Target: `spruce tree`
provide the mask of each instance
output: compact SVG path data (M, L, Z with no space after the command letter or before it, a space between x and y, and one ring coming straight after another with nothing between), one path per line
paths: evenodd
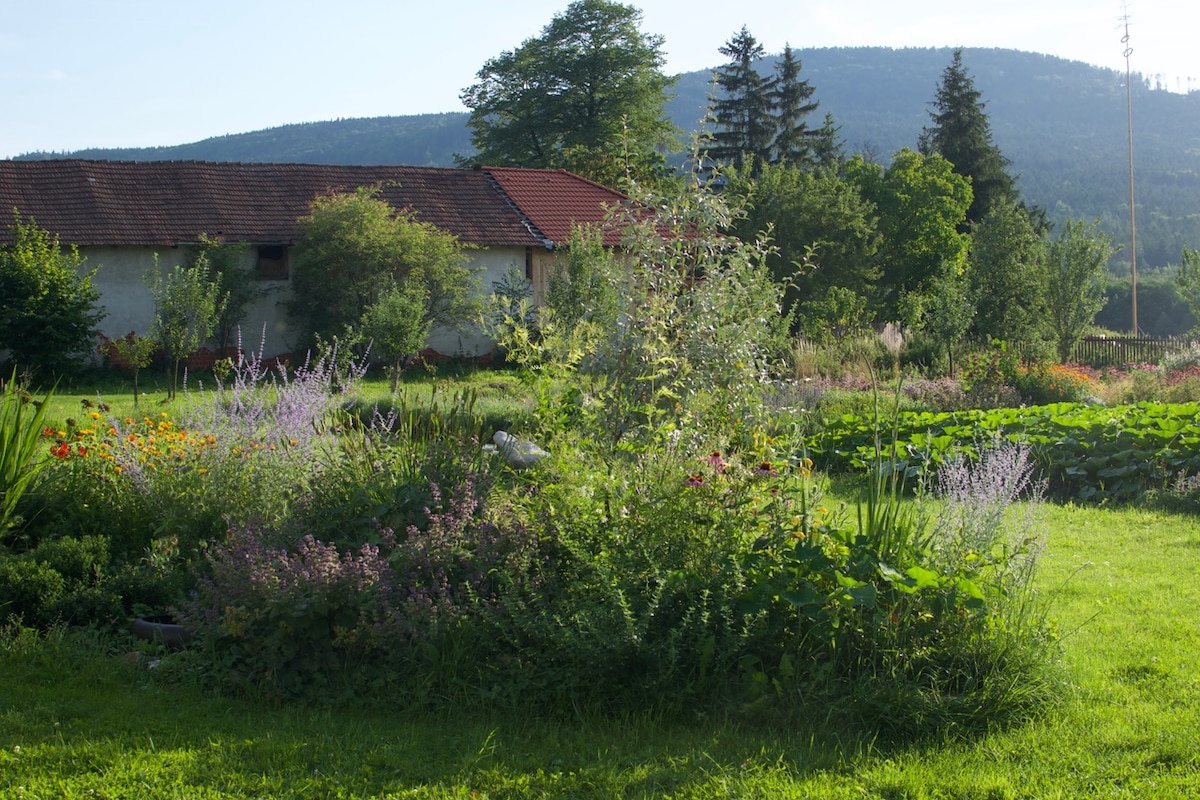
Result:
M815 90L808 81L800 79L801 63L795 56L789 45L785 45L783 54L777 65L776 76L771 94L771 98L776 112L775 117L776 132L773 144L772 162L803 165L817 162L818 150L817 139L823 129L811 130L805 119L818 108L818 102L812 99Z
M770 160L775 134L774 100L775 80L760 76L753 63L763 57L764 48L744 27L718 50L731 60L716 70L715 79L722 96L713 99L712 114L717 130L713 133L708 155L713 159L740 169L748 162L758 165Z
M974 198L967 215L967 224L979 223L997 204L1016 201L1017 197L1014 180L1007 171L1010 162L993 142L989 123L980 94L963 64L961 48L954 51L951 63L943 72L930 115L933 124L921 133L920 150L924 155L937 154L950 161L957 173L971 179Z

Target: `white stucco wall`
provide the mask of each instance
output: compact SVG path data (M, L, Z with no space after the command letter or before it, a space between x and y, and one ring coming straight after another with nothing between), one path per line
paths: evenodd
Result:
M144 278L154 267L157 252L159 269L164 271L187 259L186 247L80 247L80 253L88 259L83 269L88 270L98 267L93 282L101 296L101 303L106 313L99 326L102 333L109 338L119 338L131 332L145 333L153 318L154 304ZM269 291L250 308L242 325L243 348L257 352L262 342L264 356L295 352L297 337L287 314L286 303L291 294L290 281L262 281L261 285ZM482 292L486 295L493 291L493 284L501 279L510 265L524 271L525 249L513 247L469 250L470 265L476 270ZM438 328L430 337L428 346L445 355L456 357L473 357L489 354L494 348L494 343L479 331L463 333ZM256 250L251 247L244 257L246 269L254 269Z

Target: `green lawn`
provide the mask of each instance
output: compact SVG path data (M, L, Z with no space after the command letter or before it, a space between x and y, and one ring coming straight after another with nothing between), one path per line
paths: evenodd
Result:
M929 741L886 749L844 719L758 725L752 717L722 717L541 720L534 714L468 718L451 710L420 715L393 713L363 703L318 709L280 708L203 695L190 687L182 662L165 661L156 669L127 665L121 650L82 633L44 641L5 635L0 655L0 798L548 797L1063 798L1086 797L1173 798L1200 796L1200 585L1195 581L1200 529L1193 518L1140 510L1045 507L1049 535L1039 580L1063 635L1063 703L1034 723L968 740Z

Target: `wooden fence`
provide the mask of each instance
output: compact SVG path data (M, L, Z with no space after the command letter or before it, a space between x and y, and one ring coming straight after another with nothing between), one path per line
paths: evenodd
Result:
M1185 349L1198 341L1193 337L1121 337L1087 336L1078 343L1073 351L1072 360L1078 363L1096 367L1109 366L1121 366L1134 363L1157 363L1165 355Z

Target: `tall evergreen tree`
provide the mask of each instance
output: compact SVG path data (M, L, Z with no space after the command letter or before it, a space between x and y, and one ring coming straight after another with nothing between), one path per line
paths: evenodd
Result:
M993 142L989 123L979 91L975 89L973 79L964 67L961 48L955 51L951 63L943 72L930 115L933 124L922 131L919 150L925 155L939 154L953 164L957 173L971 179L973 201L967 215L967 224L978 223L998 204L1017 200L1015 182L1007 170L1010 162Z
M776 75L773 88L770 94L775 110L775 124L776 130L773 146L772 161L800 165L817 162L817 139L823 129L812 130L808 126L806 118L818 108L818 102L812 99L815 90L808 81L800 79L801 63L795 56L789 45L785 45L783 54L777 65Z
M763 58L764 48L745 26L718 50L731 60L716 70L715 81L723 95L713 99L712 115L716 128L707 154L714 160L731 165L740 170L747 162L758 165L770 161L776 126L774 111L775 80L759 75L754 62Z

